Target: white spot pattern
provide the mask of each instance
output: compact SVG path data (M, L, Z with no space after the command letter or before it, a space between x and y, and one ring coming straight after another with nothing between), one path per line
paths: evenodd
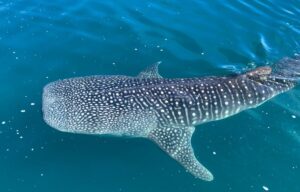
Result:
M262 80L256 76L248 76L244 74L238 76L222 77L211 77L179 79L165 79L157 74L157 65L147 69L148 71L140 73L139 77L115 76L94 76L61 80L49 84L44 88L43 97L43 111L45 121L51 126L62 131L78 133L124 135L139 137L147 137L153 140L172 157L182 164L187 170L197 177L209 181L213 179L212 175L195 157L190 142L195 125L206 122L225 118L248 108L255 107L278 94L288 90L295 85L292 81L284 81L271 77Z

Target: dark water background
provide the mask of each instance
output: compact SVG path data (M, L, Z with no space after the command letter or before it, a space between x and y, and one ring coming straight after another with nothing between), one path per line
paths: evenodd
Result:
M99 74L113 74L134 75L147 66L159 60L163 61L160 70L163 77L189 77L207 75L221 75L243 70L253 67L272 63L285 56L290 56L300 51L300 1L271 0L239 1L161 1L116 0L108 1L59 1L17 0L15 1L0 1L0 110L0 191L45 192L55 191L154 192L226 192L254 192L268 190L274 192L300 192L300 91L299 87L274 99L260 107L237 115L227 119L198 126L192 140L197 158L213 172L216 179L212 182L205 182L194 178L150 141L139 139L90 136L61 133L49 127L43 122L41 112L41 95L43 86L49 82L62 78Z

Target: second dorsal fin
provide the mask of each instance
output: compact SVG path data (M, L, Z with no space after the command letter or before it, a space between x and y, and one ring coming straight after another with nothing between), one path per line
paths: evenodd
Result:
M264 66L262 67L258 67L252 70L245 73L245 76L249 78L260 80L265 80L272 72L272 68L268 66Z

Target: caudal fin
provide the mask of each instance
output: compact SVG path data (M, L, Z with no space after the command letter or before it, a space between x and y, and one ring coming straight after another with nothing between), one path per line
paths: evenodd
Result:
M287 57L282 59L272 67L273 69L271 74L277 78L284 79L292 81L300 81L300 55L297 55L291 58Z

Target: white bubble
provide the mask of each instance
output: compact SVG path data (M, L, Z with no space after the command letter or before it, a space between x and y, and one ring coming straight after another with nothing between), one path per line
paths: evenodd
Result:
M216 153L217 152L213 151L213 155L216 155Z
M33 102L29 104L32 106L34 106L36 104Z
M269 191L269 188L265 186L262 186L262 187L265 191Z
M23 109L19 111L22 113L25 113L26 111L27 110Z
M6 121L2 121L1 124L4 125L6 124Z
M294 115L290 116L295 119L297 117Z

